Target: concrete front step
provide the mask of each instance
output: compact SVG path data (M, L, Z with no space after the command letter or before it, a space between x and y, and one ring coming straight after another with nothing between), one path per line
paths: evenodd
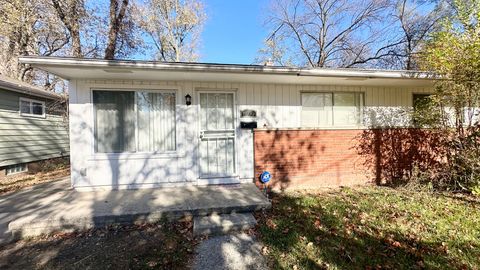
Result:
M164 218L175 219L187 216L191 217L218 214L225 214L257 211L263 209L272 207L269 201L253 183L237 185L154 189L148 190L124 190L105 192L76 192L71 190L59 192L41 198L37 193L45 195L46 191L39 190L34 193L23 194L22 197L14 196L5 201L12 202L12 209L2 205L2 201L0 199L0 212L15 212L9 211L19 206L19 202L29 201L25 207L21 204L24 211L16 211L16 215L8 225L8 231L15 238L28 237L57 232L64 232L80 230L116 224L127 224L149 222L155 222Z
M193 224L193 231L194 235L219 234L223 234L227 233L231 231L244 230L254 227L257 223L252 213L234 213L230 214L220 214L222 215L215 214L207 216L200 216L194 217Z

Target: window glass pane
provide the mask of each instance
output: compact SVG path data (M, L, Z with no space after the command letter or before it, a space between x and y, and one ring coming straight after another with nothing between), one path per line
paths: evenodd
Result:
M303 127L308 127L331 126L332 124L332 93L302 93L302 113L301 118Z
M8 175L22 172L26 172L27 170L27 166L24 162L23 164L19 164L8 166L6 169L6 175Z
M44 108L43 103L33 102L32 103L32 114L37 115L43 115Z
M170 93L136 92L137 97L138 141L138 151L145 152L159 152L172 151L176 149L175 112L175 93Z
M134 101L134 92L128 91L93 91L93 99L95 110L95 151L103 153L135 152L135 124Z
M31 103L31 102L23 100L21 100L20 103L20 112L26 114L31 114L31 110L30 112L31 106L30 107Z
M333 105L334 124L336 126L346 126L359 125L361 120L361 111L362 97L361 93L334 93L334 107Z

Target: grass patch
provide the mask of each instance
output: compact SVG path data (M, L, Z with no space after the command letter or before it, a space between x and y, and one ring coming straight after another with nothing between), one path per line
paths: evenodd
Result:
M287 193L274 195L272 211L259 215L259 234L265 245L264 253L268 255L273 269L401 269L478 269L480 262L480 201L464 195L435 194L375 187L357 189L343 189L335 191L314 193Z

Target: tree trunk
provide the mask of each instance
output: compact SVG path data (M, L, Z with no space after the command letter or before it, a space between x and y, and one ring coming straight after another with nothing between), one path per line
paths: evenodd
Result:
M82 55L81 44L79 20L80 15L79 12L79 2L77 1L73 2L69 8L66 8L68 13L68 18L64 10L60 4L58 0L52 0L52 3L56 11L58 16L68 30L72 39L72 56L79 58L83 57Z
M120 26L123 21L129 1L130 0L122 0L122 6L118 10L118 4L117 0L110 0L110 26L108 36L107 46L105 50L105 59L110 60L114 59L116 51L117 40L118 38L118 34L120 31ZM117 15L117 10L119 11Z
M80 31L79 20L79 16L78 12L76 8L73 8L72 12L75 12L75 14L73 18L72 17L71 25L69 29L72 40L72 53L73 57L75 57L79 58L83 57L81 47Z

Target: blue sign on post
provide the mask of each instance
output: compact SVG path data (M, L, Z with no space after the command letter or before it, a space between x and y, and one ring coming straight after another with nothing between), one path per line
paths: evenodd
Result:
M267 171L264 171L260 176L260 181L265 184L265 183L269 182L271 178L271 174Z

